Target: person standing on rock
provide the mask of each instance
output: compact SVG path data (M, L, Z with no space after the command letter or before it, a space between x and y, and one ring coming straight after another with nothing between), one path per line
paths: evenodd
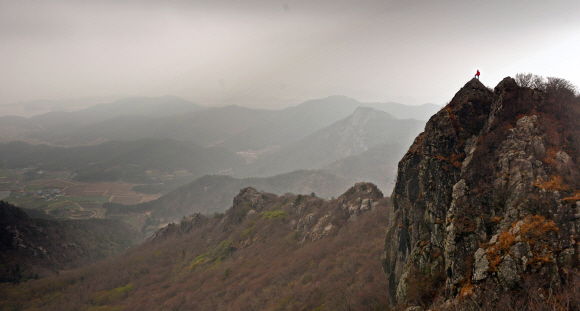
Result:
M476 77L479 81L480 72L478 69L475 75L475 79Z

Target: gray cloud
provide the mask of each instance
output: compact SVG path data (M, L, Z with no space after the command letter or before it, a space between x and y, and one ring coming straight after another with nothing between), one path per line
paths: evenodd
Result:
M261 107L275 108L313 98L337 94L347 95L362 101L397 101L409 104L433 103L442 104L479 68L482 72L482 81L492 87L505 76L525 71L550 76L559 76L580 84L576 52L580 47L580 22L578 1L547 3L543 1L512 2L430 1L173 1L166 2L119 1L18 1L0 1L0 104L36 99L52 99L123 94L154 96L170 94L184 97L202 104L236 103Z

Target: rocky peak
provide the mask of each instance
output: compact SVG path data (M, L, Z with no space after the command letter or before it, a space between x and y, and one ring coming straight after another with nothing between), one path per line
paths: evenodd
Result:
M520 87L508 76L496 86L493 92L476 79L469 81L455 95L449 104L431 118L399 164L396 185L391 197L393 202L392 225L387 232L383 268L389 279L391 296L400 302L416 302L427 297L443 296L451 298L479 291L495 291L517 289L526 276L541 273L558 285L570 269L571 258L578 255L579 247L576 238L580 223L575 217L580 201L579 191L570 182L578 176L577 157L567 154L579 149L577 145L565 147L561 138L571 125L561 125L562 116L554 115L553 105L541 91Z
M262 193L251 187L247 187L240 190L240 192L234 197L232 209L234 210L238 209L242 207L248 206L252 209L257 211L261 211L265 205L265 201Z
M183 219L180 224L180 234L182 234L190 232L193 228L202 226L207 222L208 218L203 216L199 213L195 214L193 214L188 217Z
M517 89L519 88L516 82L513 78L509 77L505 77L494 89L494 93L497 95L500 95L505 92L513 92Z
M378 204L378 200L383 198L383 193L373 183L361 182L357 183L338 198L338 207L342 209L347 210L351 217L355 217L360 213L371 209Z

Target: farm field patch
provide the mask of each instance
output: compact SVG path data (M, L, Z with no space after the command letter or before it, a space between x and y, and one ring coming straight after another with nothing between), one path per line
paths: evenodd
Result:
M106 210L101 206L105 203L110 202L128 205L146 202L157 199L160 195L144 194L133 191L133 184L118 182L78 182L62 179L39 179L24 181L6 182L6 177L17 180L18 174L7 170L0 171L0 175L5 177L0 181L1 185L7 188L12 188L10 195L3 200L24 208L39 209L52 217L77 219L90 218L104 218ZM50 173L44 176L55 175L59 175Z

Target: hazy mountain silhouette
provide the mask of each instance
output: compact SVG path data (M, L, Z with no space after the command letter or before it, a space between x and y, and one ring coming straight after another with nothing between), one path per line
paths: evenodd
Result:
M401 148L412 142L412 138L418 134L424 125L424 121L412 120L399 120L387 113L369 108L360 107L353 114L290 145L264 156L236 174L243 176L269 176L292 171L298 169L315 169L324 167L337 160L362 153L377 145L392 143L400 143Z
M300 105L279 110L250 109L237 106L230 106L206 109L187 101L175 97L168 96L156 98L131 98L120 100L110 104L102 104L71 113L61 112L52 112L27 119L11 117L0 117L1 123L26 131L15 136L43 141L48 143L68 146L82 144L97 143L109 140L135 140L145 138L167 138L190 141L206 146L219 144L233 151L260 150L270 147L286 146L353 113L356 107L371 106L398 116L426 117L436 112L438 107L430 104L414 107L391 103L375 103L367 104L342 96L331 96L326 98L308 101Z

